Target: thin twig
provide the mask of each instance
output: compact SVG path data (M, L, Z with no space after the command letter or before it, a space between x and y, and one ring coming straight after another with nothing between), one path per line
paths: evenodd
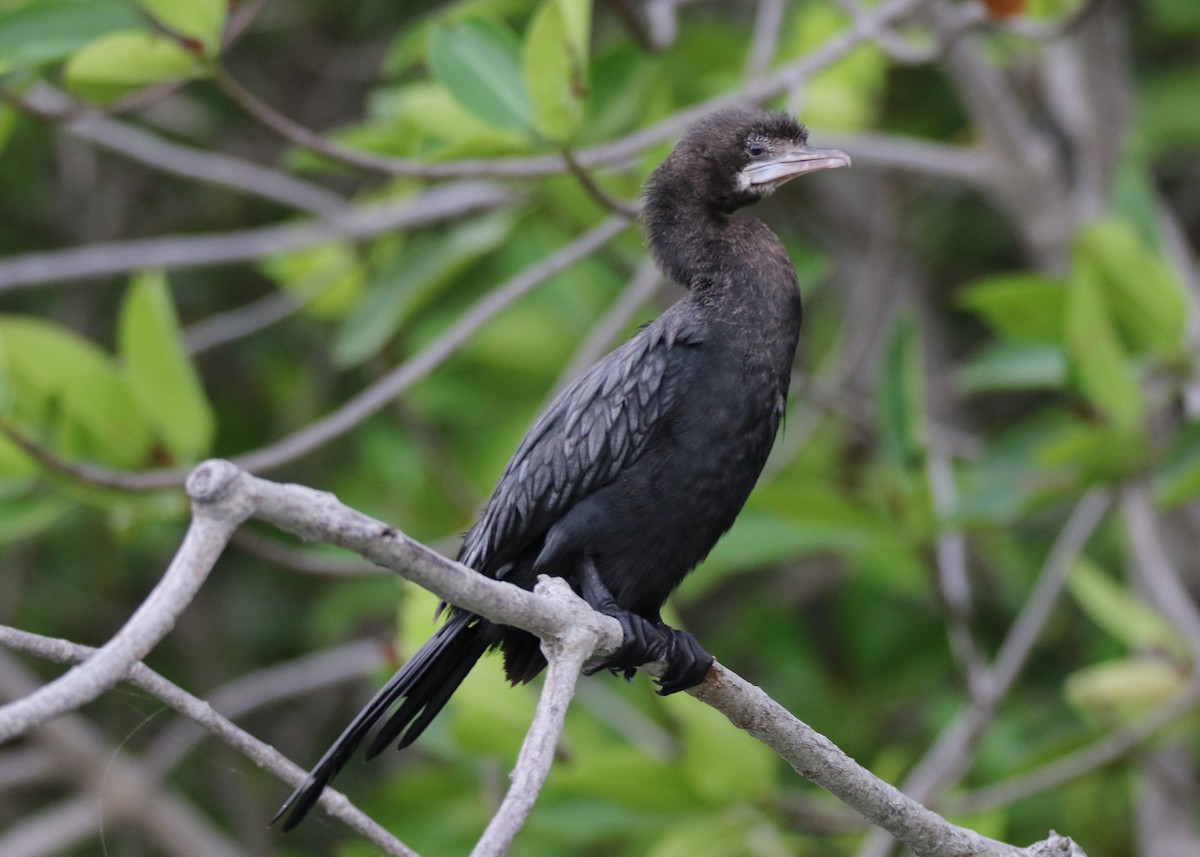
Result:
M307 772L286 759L273 748L238 727L216 712L209 703L186 692L140 662L132 665L122 679L150 694L184 716L197 723L258 766L293 787L304 781ZM330 788L325 791L319 804L330 814L360 834L386 854L396 857L416 857L415 853L354 806L344 795ZM58 663L85 663L97 654L97 649L0 626L0 646L27 653Z
M217 524L212 517L196 519L188 529L184 542L159 583L128 620L86 664L76 667L27 696L0 707L0 742L14 737L88 703L118 682L170 631L179 615L191 601L209 573L231 531L245 516L238 517L239 510L230 510L230 518Z
M1132 565L1145 591L1155 606L1176 628L1188 646L1192 656L1192 669L1200 677L1200 613L1192 595L1182 581L1164 546L1147 485L1142 481L1132 481L1123 486L1120 495L1120 508L1134 561Z
M547 659L548 669L534 717L521 748L512 776L512 785L471 853L471 857L502 857L525 822L552 766L570 702L573 697L582 666L596 647L596 640L586 627L581 626L556 639L543 643L542 647ZM561 595L574 595L562 579L542 577L537 586L559 588Z
M341 553L337 554L289 545L278 539L266 536L250 528L239 528L231 538L231 544L235 547L274 565L310 575L338 577L355 577L378 576L387 572L355 555Z
M429 374L465 344L482 327L496 315L544 281L594 252L626 228L624 217L612 216L569 244L531 266L486 295L434 342L345 403L337 410L269 446L232 458L240 467L257 472L269 471L289 463L349 432ZM64 476L98 486L127 491L149 491L177 487L187 478L187 470L125 472L88 464L66 461L23 435L5 421L0 419L0 429L44 466Z
M614 197L598 185L588 169L580 165L569 148L564 148L562 152L563 158L569 172L594 201L610 212L621 215L631 220L637 217L640 207L636 204L627 203Z
M78 794L61 801L51 807L25 816L6 828L0 836L0 852L9 857L52 857L68 852L85 841L95 837L97 828L97 810L95 797L90 794Z
M1111 494L1103 489L1093 489L1080 500L1050 549L1034 587L981 685L986 694L976 699L953 719L900 785L905 793L925 803L932 803L941 792L959 779L969 768L975 747L995 714L996 708L1028 659L1065 585L1071 566L1101 521L1111 502ZM879 857L890 850L891 840L879 831L871 831L857 853L858 857Z
M971 627L972 605L968 569L966 537L961 528L949 523L956 516L958 504L953 468L950 459L931 439L926 457L926 480L929 485L934 511L939 521L939 530L934 544L939 585L947 614L947 630L951 651L965 678L965 682L972 699L978 699L986 695L986 669L983 655L976 642Z
M715 109L736 104L761 103L790 90L798 83L841 59L878 29L907 18L932 0L889 0L846 31L830 39L801 59L750 83L741 91L721 95L679 111L653 125L615 141L575 152L574 159L583 168L609 167L630 162L648 148L678 136L695 121ZM533 177L564 174L568 168L561 154L524 157L453 161L435 164L381 156L336 144L287 118L248 92L224 70L218 72L217 81L240 107L263 124L293 143L345 164L381 174L428 178L471 177L502 178Z
M553 387L553 393L557 394L608 351L641 307L654 293L662 282L662 277L653 261L647 259L637 268L625 289L607 311L592 327L587 336L560 373Z
M777 48L779 36L782 28L785 3L781 0L758 0L753 30L743 72L744 79L753 80L761 78L768 70Z
M234 719L272 703L321 690L360 681L370 676L384 661L383 647L376 641L355 641L247 673L216 688L206 695L208 704L226 718ZM142 756L146 769L161 777L177 766L191 749L205 737L205 731L190 719L182 718L159 732Z
M315 290L300 298L287 291L275 291L247 304L243 304L233 309L214 314L189 325L181 331L181 338L185 351L190 355L194 356L245 337L253 335L293 315L323 294L325 290Z
M52 282L100 277L153 267L181 268L223 265L257 260L269 255L310 247L331 240L368 238L385 232L423 227L508 203L514 198L510 192L493 184L465 183L434 188L413 199L358 207L319 220L198 236L179 235L118 241L54 251L34 252L0 260L0 292Z
M40 726L32 736L35 741L57 757L60 765L82 787L90 791L94 810L98 807L103 830L103 820L122 820L136 825L145 832L168 857L247 857L246 852L206 820L200 812L180 797L162 789L137 761L112 745L79 714L71 714ZM10 654L0 651L0 696L29 698L36 690L36 679ZM30 851L34 840L47 831L35 823L29 827L10 832L0 844L0 854L11 855ZM98 828L93 819L92 834Z
M335 193L291 175L224 154L197 149L169 141L131 124L112 119L97 109L78 114L61 125L66 132L164 172L254 195L319 216L325 216L347 209L348 202ZM59 115L73 106L71 100L58 90L46 84L39 84L30 91L20 103L31 112L44 117Z
M1062 757L1031 772L956 797L948 802L948 808L955 813L968 815L1010 805L1017 801L1046 790L1054 789L1124 757L1180 719L1195 712L1200 705L1200 683L1194 680L1172 699L1134 723L1099 740L1093 744Z

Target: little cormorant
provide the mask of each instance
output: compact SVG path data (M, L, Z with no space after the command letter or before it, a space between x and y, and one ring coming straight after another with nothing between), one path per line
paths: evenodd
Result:
M780 241L760 220L734 214L798 175L851 163L841 151L808 148L806 129L785 114L733 108L719 111L693 125L647 182L642 216L651 252L667 277L689 290L684 297L557 395L521 442L458 554L459 561L483 574L531 589L541 572L565 578L594 608L618 619L626 636L620 650L588 672L606 668L632 675L635 667L664 658L668 663L658 693L674 693L702 682L713 660L690 633L667 627L659 613L667 597L732 525L762 470L783 414L801 320L801 304L795 272ZM287 816L285 831L296 826L375 724L387 717L365 753L368 760L394 741L403 749L425 729L486 650L500 647L509 681L528 682L546 666L536 636L451 607L448 619L355 718L275 817Z

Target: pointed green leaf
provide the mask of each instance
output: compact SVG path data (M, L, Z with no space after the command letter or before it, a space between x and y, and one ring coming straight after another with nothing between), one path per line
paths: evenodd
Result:
M339 318L354 307L362 294L364 283L363 265L351 243L332 242L270 257L261 264L262 270L283 288L305 303L304 312L319 318Z
M1180 348L1187 314L1187 306L1182 290L1161 255L1142 244L1133 228L1124 221L1108 220L1093 223L1081 231L1076 242L1076 266L1088 266L1094 273L1096 280L1112 310L1112 317L1125 342L1134 353L1170 354Z
M1105 300L1098 274L1086 259L1079 259L1069 281L1064 336L1076 382L1081 393L1119 429L1131 432L1141 425L1142 409L1141 394L1131 366L1116 334L1110 309Z
M536 125L533 107L523 83L518 58L519 45L514 35L500 23L481 19L472 19L438 26L432 33L429 56L429 63L433 75L444 84L461 104L486 121L500 128L532 130Z
M590 0L544 0L529 26L522 51L524 80L536 113L538 128L546 137L559 142L567 142L576 132L582 119L587 83L587 25L590 7Z
M58 496L46 497L23 497L12 500L6 499L0 502L0 546L5 546L15 542L35 537L52 527L58 520L75 506L74 502Z
M508 212L475 219L456 226L449 233L411 240L366 289L364 295L339 328L333 347L333 360L343 367L359 364L373 356L417 310L439 293L455 276L484 255L496 249L510 233L514 221Z
M114 361L100 349L66 329L42 320L15 316L0 316L0 387L3 391L5 413L21 429L63 456L83 458L115 466L144 466L152 440L151 430Z
M885 451L892 460L899 463L908 462L924 448L924 372L921 345L916 326L912 319L905 317L898 321L887 344L878 389L878 417L881 442Z
M1071 705L1085 715L1104 725L1127 724L1169 701L1187 686L1186 676L1179 668L1158 657L1140 656L1097 664L1078 671L1068 677L1065 687L1065 694Z
M121 311L118 330L118 346L130 388L150 422L155 426L163 442L179 461L194 462L210 450L215 432L215 420L199 378L180 341L178 323L164 273L156 271L135 276L126 295Z
M1176 434L1173 444L1154 478L1155 499L1163 507L1169 509L1200 499L1200 423L1191 422Z
M41 0L8 12L0 13L0 70L9 71L63 60L90 42L112 32L142 29L145 23L132 0Z
M140 4L152 18L171 32L197 41L204 49L205 56L214 56L218 51L226 13L227 0L139 0Z
M90 43L72 57L65 67L68 86L79 95L97 101L114 100L136 89L204 74L205 70L199 58L171 38L154 33L129 31L110 34Z
M957 380L963 392L972 393L1000 390L1040 389L1060 389L1066 380L1067 374L1066 358L1061 349L1055 345L1008 342L997 342L985 348L971 358L958 373Z
M1106 574L1103 570L1085 557L1079 557L1072 567L1068 581L1068 588L1075 601L1088 617L1111 636L1132 651L1155 649L1186 655L1187 649L1175 628L1156 611Z
M1066 303L1066 289L1060 281L1032 272L1024 272L993 276L976 282L966 288L957 299L959 304L979 316L1000 336L1013 341L1056 343L1060 342Z

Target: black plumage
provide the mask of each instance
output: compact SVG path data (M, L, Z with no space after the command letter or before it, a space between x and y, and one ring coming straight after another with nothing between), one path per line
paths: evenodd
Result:
M734 213L799 174L850 163L842 152L808 149L806 129L784 114L730 108L711 115L693 126L647 182L643 217L650 250L667 276L689 290L687 295L566 388L533 425L507 465L485 509L466 537L457 559L481 573L531 589L540 572L565 577L593 607L620 620L626 641L617 653L591 670L607 668L630 675L635 667L664 657L669 662L658 692L676 692L701 682L713 660L690 634L667 627L659 616L664 600L732 524L760 474L782 417L802 315L795 273L780 241L762 222ZM275 817L286 815L285 830L296 826L377 721L388 718L366 750L369 759L393 742L407 747L434 718L485 650L503 650L506 674L513 683L531 680L546 665L536 637L451 607L448 620L363 709Z

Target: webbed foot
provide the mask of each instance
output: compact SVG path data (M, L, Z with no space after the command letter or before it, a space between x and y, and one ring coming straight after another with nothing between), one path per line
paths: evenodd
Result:
M605 659L584 668L583 673L590 676L606 668L616 674L622 674L627 681L631 680L638 666L664 659L667 655L669 645L668 640L655 625L635 614L618 609L610 610L599 608L601 612L617 620L622 625L623 641L620 647Z
M663 659L667 654L669 643L668 637L660 630L659 623L652 622L619 606L614 597L600 577L595 564L587 560L582 568L581 581L581 594L585 601L596 610L615 619L620 623L623 634L623 642L617 650L600 662L590 665L583 670L585 675L591 675L606 668L616 674L623 674L626 680L631 680L638 666Z
M700 684L705 678L714 661L713 656L703 649L697 640L690 632L677 630L659 622L657 628L667 639L667 648L666 659L669 665L657 681L659 688L656 692L662 696L682 691Z

